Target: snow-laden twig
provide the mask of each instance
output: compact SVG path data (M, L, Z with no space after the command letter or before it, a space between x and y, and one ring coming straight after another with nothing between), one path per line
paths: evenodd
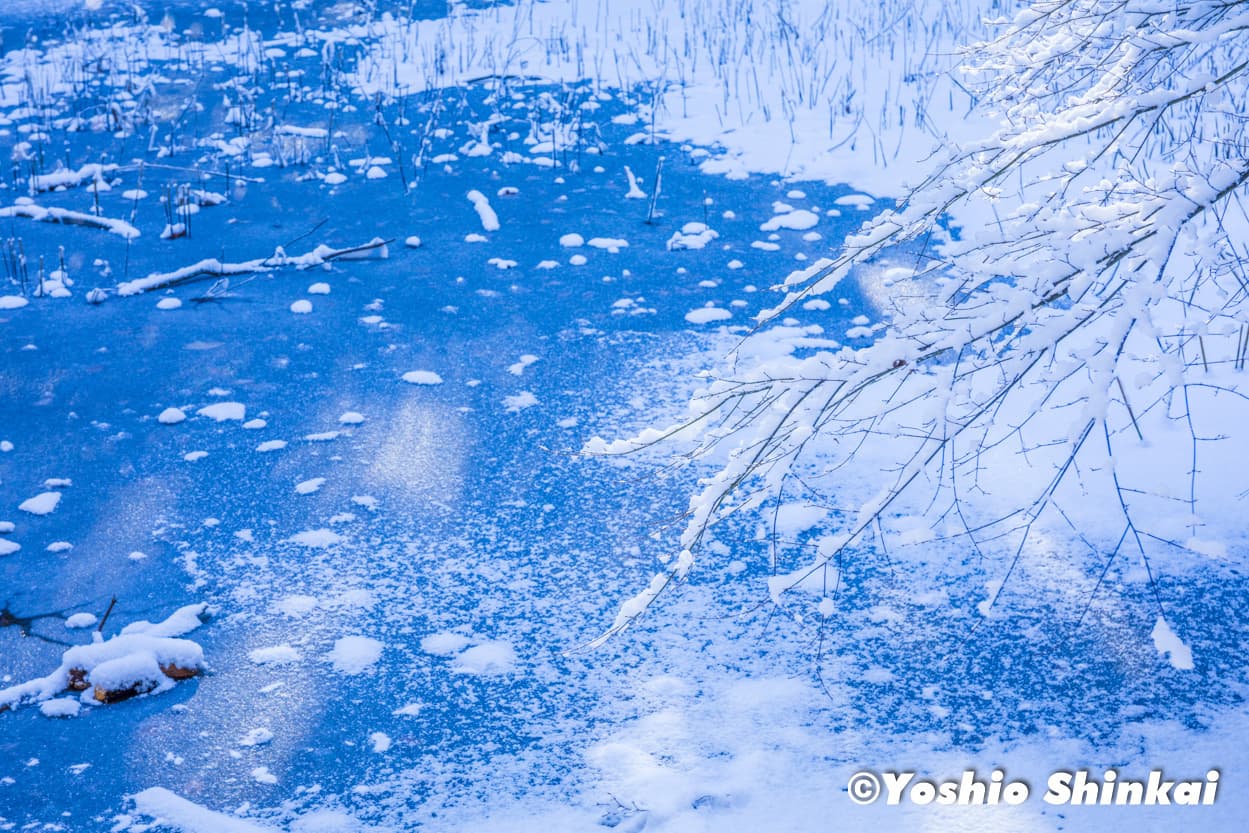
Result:
M140 236L139 230L124 220L109 218L57 207L43 207L28 201L20 201L14 205L0 208L0 218L26 218L39 222L58 223L100 229L123 236L129 240Z
M237 263L229 263L214 259L205 259L173 271L157 273L116 285L116 293L120 296L131 296L158 289L172 287L210 278L218 278L273 271L282 268L306 269L324 265L339 259L388 258L388 246L393 240L376 238L364 244L346 248L334 248L323 244L302 255L290 256L279 246L271 256Z
M69 188L78 186L86 182L104 182L104 175L119 170L119 165L112 164L88 163L77 170L63 169L46 174L38 174L30 177L29 185L32 192L43 192L61 188Z
M824 597L844 560L881 542L897 516L920 516L931 531L1000 560L1000 580L980 611L987 617L1023 558L1063 536L1097 556L1089 572L1103 572L1101 553L1131 550L1148 578L1161 616L1166 602L1154 581L1153 552L1217 550L1204 537L1239 534L1237 495L1246 495L1249 478L1235 461L1249 443L1243 433L1249 390L1241 374L1249 301L1245 268L1249 217L1239 206L1249 179L1249 136L1243 129L1249 86L1246 2L1119 0L1041 0L1022 13L1000 38L969 53L969 71L997 129L981 140L953 147L906 199L864 225L837 254L783 281L784 298L710 375L685 420L618 442L591 441L590 453L621 454L677 443L676 464L701 463L713 468L689 503L677 559L622 608L607 636L631 625L663 590L686 576L714 526L737 512L789 498L784 486L799 482L804 505L821 507L831 517L767 582L774 602L793 589ZM910 245L909 265L878 300L886 327L872 345L854 350L793 322L806 303L897 254L899 244ZM948 216L961 226L957 239L944 231Z

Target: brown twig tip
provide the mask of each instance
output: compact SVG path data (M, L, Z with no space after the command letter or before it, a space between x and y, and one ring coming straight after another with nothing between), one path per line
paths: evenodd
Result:
M106 623L112 612L117 602L117 596L112 596L109 604L97 627L97 632L102 633Z

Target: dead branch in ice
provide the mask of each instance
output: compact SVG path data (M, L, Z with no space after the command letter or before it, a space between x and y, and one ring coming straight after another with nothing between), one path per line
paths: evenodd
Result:
M19 217L31 219L37 222L44 222L77 225L105 230L122 236L128 239L133 239L140 236L139 230L129 223L125 221L57 207L42 207L28 200L19 200L15 205L0 208L0 218L8 218Z
M120 296L128 296L159 289L172 287L207 279L267 272L282 268L306 269L324 265L337 260L388 258L388 245L394 241L375 238L361 245L337 249L323 244L302 255L290 256L279 246L271 256L237 263L225 263L217 259L206 259L170 272L154 273L146 277L117 284L116 293ZM106 294L102 292L93 292L88 297L93 302L102 301Z
M104 174L115 172L120 168L115 164L88 163L77 170L63 168L50 173L30 176L29 184L32 192L42 192L75 187L89 181L106 184Z

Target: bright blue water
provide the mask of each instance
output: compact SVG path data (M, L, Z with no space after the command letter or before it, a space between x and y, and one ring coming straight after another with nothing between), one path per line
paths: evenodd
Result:
M584 438L645 425L648 412L675 414L705 332L682 317L707 301L745 300L737 324L773 300L763 289L852 230L859 216L822 220L823 242L783 232L779 253L750 248L774 201L796 186L825 208L847 189L758 177L738 183L700 175L685 149L622 142L637 128L608 123L628 105L612 99L590 114L603 133L603 154L579 153L580 171L501 165L498 155L427 167L417 188L405 194L397 173L372 183L357 175L335 192L299 177L318 165L246 170L264 178L195 216L190 240L159 241L161 184L188 182L188 174L147 168L137 222L145 235L129 247L115 234L14 220L0 231L52 268L63 245L76 296L0 314L0 436L17 447L0 458L0 519L15 520L22 551L0 560L0 600L33 626L0 628L0 672L14 682L51 670L64 645L85 638L63 627L60 615L118 602L109 629L201 599L214 603L216 618L192 636L205 646L213 672L170 693L90 711L78 720L46 720L33 707L0 716L1 818L103 831L127 794L157 784L214 807L308 805L390 778L403 778L404 792L359 802L360 815L429 821L442 799L574 789L583 767L578 751L621 715L614 703L642 669L665 666L667 644L749 636L740 674L763 667L809 677L821 669L880 665L896 673L893 684L851 685L851 702L829 707L817 732L874 724L903 736L933 730L918 692L936 683L961 707L943 730L955 745L1058 726L1074 735L1109 736L1126 719L1169 716L1200 725L1198 705L1234 702L1242 675L1244 596L1234 571L1162 587L1201 664L1197 676L1150 675L1152 600L1109 575L1125 626L1109 644L1096 610L1080 631L1070 626L1079 614L1020 599L1012 615L967 637L989 566L957 558L935 566L951 603L925 608L885 553L862 553L847 567L838 615L823 635L763 609L718 625L700 605L709 596L749 602L765 568L749 528L725 535L752 568L736 583L722 585L725 560L710 558L689 597L660 612L647 629L596 654L564 655L608 623L620 598L645 583L671 535L695 473L657 481L646 464L623 468L574 455ZM196 304L207 283L176 290L182 309L156 310L157 294L84 304L85 289L210 257L259 258L324 222L290 250L392 237L391 258L235 281L231 298ZM512 87L501 99L482 88L446 92L437 124L456 131L435 149L452 153L469 138L463 125L501 109L506 133L552 117L541 92L581 104L591 90ZM458 674L418 645L423 635L456 628L516 645L519 671L500 678ZM60 132L48 139L49 156L73 163L144 156L146 138ZM344 678L321 659L342 634L374 635L388 646L374 673ZM154 421L165 406L195 407L234 399L269 423L259 431L197 418L170 428ZM391 155L365 107L337 123L351 130L341 156ZM666 156L659 217L646 224L647 201L624 199L624 164L646 178ZM589 263L570 267L558 236L568 232L628 239L619 255L581 248ZM703 251L668 252L663 244L685 222L706 220L722 237ZM42 519L15 509L52 477L73 478L58 510ZM342 512L343 546L308 551L285 540ZM504 225L483 244L463 240L481 227L464 193L475 187L489 196ZM849 286L845 304L806 317L839 334L868 304ZM304 663L276 668L251 664L247 651L284 642L301 648ZM298 593L337 603L298 618L274 612L273 603ZM106 216L127 216L137 170L99 200ZM257 725L275 729L273 744L232 757L238 738ZM387 104L388 120L404 112L421 130L434 98ZM914 613L907 625L880 627L869 614L880 603ZM90 194L81 189L39 197L39 203L88 209ZM220 127L220 92L183 138ZM181 150L161 163L221 168L201 150ZM424 389L398 380L414 368L438 371L445 384ZM508 414L503 397L530 390L540 404ZM367 736L380 729L395 740L387 756L370 752ZM316 123L317 110L304 103L285 111L291 123ZM613 303L628 296L654 314L614 315ZM247 773L265 764L281 779L276 787L256 783ZM297 496L293 485L317 476L328 480L316 495ZM518 377L506 369L527 352L540 358ZM348 409L366 415L359 428L336 424ZM425 707L415 719L390 714L410 701ZM280 437L289 447L264 455L255 446ZM330 443L300 439L329 429L343 432ZM292 315L290 302L310 298L313 314ZM306 296L308 284L330 282L330 296ZM489 257L517 260L517 269L496 270ZM359 494L377 498L376 511L351 502ZM44 551L61 539L75 545L67 554ZM280 25L250 10L252 26ZM96 259L108 260L114 277L100 277ZM406 235L421 235L421 249L402 247ZM557 270L535 268L546 257L564 262ZM261 101L286 106L279 90Z

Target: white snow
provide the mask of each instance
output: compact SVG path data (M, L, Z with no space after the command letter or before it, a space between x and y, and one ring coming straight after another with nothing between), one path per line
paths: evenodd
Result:
M1191 649L1177 636L1163 617L1159 614L1151 635L1155 647L1159 653L1165 655L1172 667L1181 670L1190 670L1194 668Z
M479 191L474 189L468 192L467 196L477 213L484 230L488 232L496 231L501 227L497 215L491 206L487 197Z
M359 674L368 670L380 659L384 646L382 642L369 637L354 635L339 638L326 658L332 663L335 670L347 674Z
M315 282L309 286L307 290L308 294L317 295L327 295L331 293L331 287L329 283L323 282Z
M730 319L732 316L731 310L713 306L706 306L690 311L684 316L686 321L693 324L703 324Z
M0 556L7 556L20 550L21 548L20 544L10 540L4 539L0 539Z
M198 409L197 414L219 422L228 421L242 421L245 417L245 407L242 403L234 402L220 402Z
M514 670L517 658L515 651L511 644L505 641L498 640L485 642L466 649L457 656L452 664L452 670L458 673L477 675L491 675L508 673Z
M392 747L392 739L385 733L378 731L370 734L369 739L372 751L379 754L387 752Z
M9 295L2 295L0 298L0 310L12 310L24 307L29 303L27 298L21 296Z
M344 539L339 535L331 530L323 528L300 532L292 536L288 540L293 543L310 548L326 548L341 543Z
M814 227L819 221L819 215L805 209L798 209L778 214L760 226L760 230L770 232L782 229L797 230L806 230Z
M41 516L49 514L55 510L61 500L62 493L58 491L46 491L27 499L18 505L19 510L32 514Z
M189 801L162 787L151 787L132 796L136 812L160 820L164 826L175 828L183 833L278 833L277 829L211 810Z
M356 425L361 424L365 421L365 417L358 412L352 411L347 411L340 415L339 420L339 424L350 425Z
M68 616L65 621L65 627L74 629L87 628L94 626L98 620L94 614L87 612L80 612Z
M531 354L525 354L519 357L518 361L508 367L508 372L514 375L518 376L522 375L525 369L540 360L538 356Z
M464 635L449 631L432 634L421 639L420 644L422 650L427 653L440 656L451 656L458 653L471 644L471 640Z
M689 222L684 224L681 230L673 234L667 243L666 248L671 251L703 249L710 243L719 237L718 232L709 228L706 224L698 222Z
M585 245L585 240L582 235L575 233L565 233L559 239L559 246L567 248L576 248Z
M318 477L302 481L296 484L295 489L296 493L302 495L308 495L319 491L326 481L325 477Z
M299 314L306 314L311 313L313 308L311 302L306 299L300 299L291 303L289 308L292 313Z
M262 442L257 446L256 451L260 453L268 453L286 448L288 444L286 440L275 439Z
M167 425L174 425L185 421L186 415L182 409L175 407L168 407L161 412L157 418L159 423Z
M513 413L534 406L538 404L538 400L532 392L528 391L521 391L520 393L508 396L504 398L503 403L508 413Z
M273 731L266 727L257 727L250 730L238 741L238 745L244 747L253 747L268 744L274 737Z
M416 370L404 373L402 377L403 381L416 385L437 385L443 383L443 379L435 372L424 370Z
M79 700L69 697L61 697L43 701L40 705L40 711L45 717L60 718L68 718L77 717L81 710L81 704Z
M299 662L302 658L300 651L288 644L254 649L248 652L248 658L254 663L261 665L275 665Z

